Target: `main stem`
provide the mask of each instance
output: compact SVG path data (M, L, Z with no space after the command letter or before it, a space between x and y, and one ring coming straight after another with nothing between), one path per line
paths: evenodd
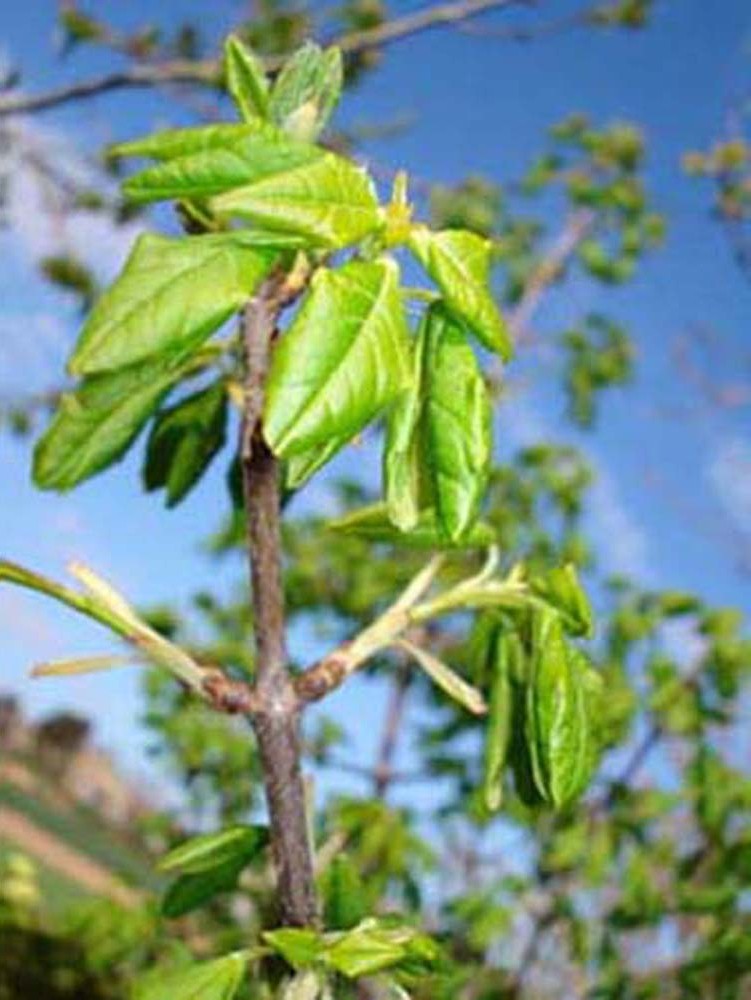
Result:
M241 456L246 510L257 661L255 690L258 706L252 717L257 738L268 806L281 923L292 927L313 924L318 916L302 774L299 723L300 707L287 667L281 549L279 464L263 438L261 417L272 342L278 317L285 300L283 277L270 277L244 310L243 325L247 373Z

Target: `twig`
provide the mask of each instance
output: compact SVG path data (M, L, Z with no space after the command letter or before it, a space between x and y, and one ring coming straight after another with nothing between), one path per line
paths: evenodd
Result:
M217 86L221 79L221 64L215 60L172 60L159 63L140 63L124 69L31 95L11 94L0 98L0 117L15 114L43 111L71 102L90 98L100 94L126 89L152 87L168 84L181 83ZM441 25L450 25L492 10L526 2L528 0L459 0L452 2L439 4L418 12L393 19L373 28L349 33L333 40L347 55L388 45L396 41ZM270 57L263 62L270 72L279 69L282 57Z
M405 711L411 679L411 672L405 663L400 663L391 684L377 759L373 773L373 794L380 799L385 799L391 784L397 780L405 780L405 776L399 776L393 768L394 757Z
M517 305L507 313L507 322L512 338L517 342L527 336L532 321L549 286L559 279L564 269L580 244L591 231L595 223L595 214L588 210L578 210L569 217L560 233L538 266L533 272Z

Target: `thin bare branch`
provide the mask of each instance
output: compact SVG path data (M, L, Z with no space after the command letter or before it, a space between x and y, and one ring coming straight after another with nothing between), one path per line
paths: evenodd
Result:
M158 63L139 63L127 68L34 94L10 94L0 97L0 117L16 114L38 112L117 90L156 87L168 84L195 84L207 86L218 86L221 79L221 63L215 60L171 60ZM455 24L493 10L529 2L529 0L456 0L451 2L434 5L418 12L395 18L373 28L349 33L331 41L349 55L371 49L384 47L397 41L436 27ZM282 58L274 57L265 60L265 67L272 72L279 68Z
M507 313L507 321L512 338L517 342L525 337L529 332L532 321L539 308L545 293L550 286L557 281L580 244L589 235L596 221L594 213L588 210L580 210L571 214L560 233L526 284L521 298L514 308Z

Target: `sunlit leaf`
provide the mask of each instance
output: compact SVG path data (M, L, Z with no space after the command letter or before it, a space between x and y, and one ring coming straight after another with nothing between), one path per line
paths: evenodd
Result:
M210 962L196 963L181 969L162 972L157 971L147 975L136 985L132 1000L232 1000L243 982L248 961L245 953L238 952Z
M593 618L589 601L578 579L576 568L570 564L560 567L555 567L544 574L535 577L531 582L533 592L542 598L562 614L567 631L576 636L591 637L593 628Z
M312 287L290 329L283 335L275 351L268 384L264 432L273 450L284 457L301 454L315 447L349 440L367 426L399 392L407 376L408 331L399 290L397 266L387 260L370 263L352 262L337 270L321 269L314 277Z
M464 230L446 230L434 232L424 226L415 226L411 232L408 245L428 273L440 288L450 309L467 324L486 347L508 361L512 352L512 344L507 330L489 289L490 257L490 243L483 238Z
M281 928L263 932L263 940L287 961L289 965L296 969L304 969L309 967L317 961L323 952L325 945L320 935L315 931L303 928Z
M249 122L259 118L266 118L269 104L269 87L267 78L262 65L252 51L236 36L230 34L225 43L225 69L228 89L243 119Z
M512 696L508 645L501 636L496 634L491 648L490 679L490 695L487 725L485 735L485 744L483 778L483 798L486 809L492 813L497 811L502 804L503 788L503 773L506 762L512 722Z
M580 663L567 646L559 616L552 612L541 612L534 615L532 635L531 674L527 688L525 733L529 749L535 783L541 795L555 806L560 807L570 802L580 794L589 779L593 760L591 719L587 704L587 691Z
M332 153L322 153L309 146L317 153L316 157L301 164L240 186L232 185L233 189L211 199L211 208L221 217L237 217L267 228L306 236L313 246L336 249L355 243L379 228L381 222L372 181L365 171L347 160Z
M268 844L268 829L263 826L253 826L239 825L215 833L197 836L192 838L170 851L159 863L160 870L165 871L181 870L186 873L198 873L224 864L229 861L239 861L245 865Z
M185 355L196 348L246 302L276 260L275 255L244 245L242 238L227 234L212 234L172 239L146 233L138 239L121 274L99 300L89 315L69 364L70 373L78 375L114 370L157 355Z
M384 464L387 503L399 526L407 530L415 523L418 509L435 506L440 525L450 540L458 542L476 520L487 482L492 449L490 400L478 363L460 327L441 305L429 309L418 336L415 367L419 366L411 386L400 398L389 417Z
M269 112L272 120L289 134L302 140L309 141L315 140L325 126L340 96L343 82L343 69L341 52L335 47L324 51L314 43L308 42L287 60L274 85L269 104Z
M163 156L166 160L127 179L122 190L136 204L162 200L200 200L210 198L210 206L218 215L242 217L265 229L306 237L311 244L334 248L353 243L380 227L381 221L373 184L366 172L343 157L289 137L274 126L262 123L225 127L223 132L190 136L191 129L127 144L126 152ZM184 154L172 152L183 148L190 150Z

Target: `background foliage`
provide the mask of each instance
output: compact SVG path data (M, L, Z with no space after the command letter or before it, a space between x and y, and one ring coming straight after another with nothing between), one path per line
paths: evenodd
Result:
M749 776L738 751L751 649L740 613L679 590L656 591L638 580L609 578L588 536L588 492L597 473L565 437L499 455L484 512L509 567L522 557L538 573L570 561L584 574L597 606L598 632L589 647L607 693L597 723L606 750L585 800L554 813L524 805L509 782L500 819L488 819L481 802L481 725L441 697L396 654L371 665L389 677L390 697L375 760L354 764L336 702L317 714L305 733L308 765L320 778L316 841L326 860L321 880L329 929L354 927L366 914L401 912L433 934L448 964L440 980L407 979L413 996L742 997L751 971L746 891L749 875ZM599 123L578 112L548 129L539 158L505 188L479 175L448 186L417 183L421 208L436 226L463 226L493 241L494 288L518 345L519 379L541 380L560 396L573 425L586 429L607 418L610 390L628 384L638 366L631 335L620 320L618 304L665 237L666 222L644 181L645 139L637 125ZM181 966L190 954L207 957L246 946L250 932L273 925L274 898L261 853L232 890L216 896L208 909L171 921L159 915L153 898L130 910L97 899L53 917L34 893L34 874L14 861L0 905L3 933L21 941L0 973L0 996L22 996L30 963L15 961L22 952L53 955L46 987L65 996L125 996L134 977L153 964ZM325 634L327 645L346 640L396 595L422 563L420 554L322 530L332 508L343 514L372 500L373 477L327 478L326 512L291 500L285 529L286 589L292 627ZM243 729L207 710L160 673L145 677L146 718L155 752L184 786L191 809L181 826L253 821L258 807L258 761ZM95 47L122 61L125 75L173 72L186 84L192 118L206 117L201 101L220 92L212 45L202 43L198 27L186 24L162 35L148 28L126 35L67 3L60 11L59 30L66 59ZM227 466L222 404L208 392L161 414L147 447L144 477L147 489L165 489L168 504L178 503L214 454ZM241 586L235 599L202 591L190 610L165 608L148 612L155 630L189 649L196 660L252 672L247 597ZM263 2L237 32L265 56L288 53L309 37L352 37L399 19L397 5L353 1L333 10ZM687 151L685 167L715 190L715 213L745 268L749 162L742 107L710 151ZM654 4L618 1L549 20L544 12L515 26L502 18L486 27L515 36L582 30L583 47L601 31L649 31ZM546 295L564 295L585 277L612 289L612 310L589 311L541 344L534 320ZM114 195L106 172L121 170L116 157L93 173L92 184L52 182L63 211L86 209L126 223L141 212ZM428 646L481 685L482 628L461 619L429 627ZM98 295L97 279L83 260L65 254L42 260L43 273L88 306ZM227 467L229 511L209 541L214 558L239 563L244 557L235 474ZM25 434L60 389L56 384L41 399L13 400L4 411L8 429ZM349 87L378 70L383 51L376 44L351 53L344 64ZM487 369L499 402L498 427L514 403L515 384ZM186 835L166 818L148 820L158 851ZM357 156L359 137L330 129L325 142L334 149ZM160 462L160 441L174 441L181 447L169 467ZM250 984L248 996L269 996L266 986ZM356 777L343 795L336 774ZM1 102L24 99L10 85ZM18 141L9 117L8 142ZM412 745L399 757L399 741Z

